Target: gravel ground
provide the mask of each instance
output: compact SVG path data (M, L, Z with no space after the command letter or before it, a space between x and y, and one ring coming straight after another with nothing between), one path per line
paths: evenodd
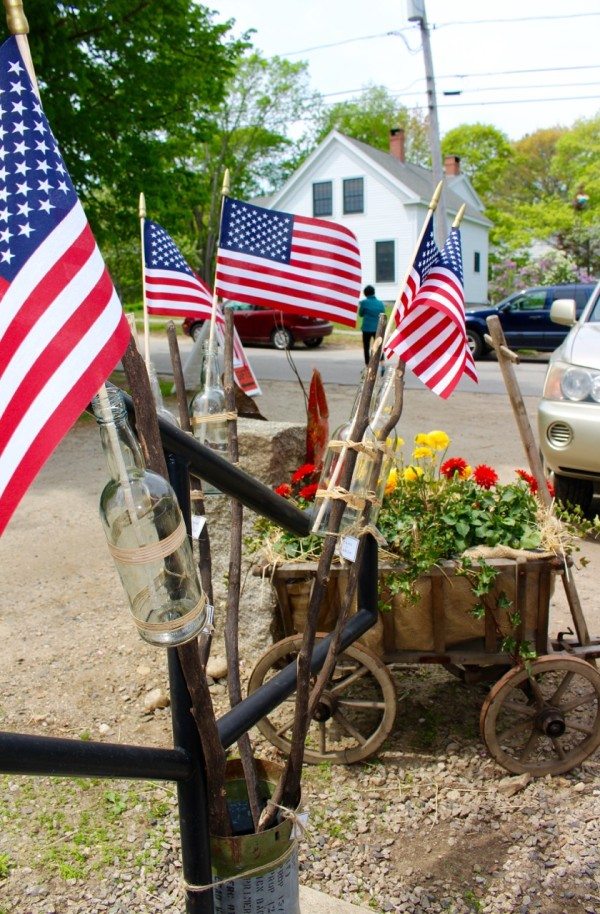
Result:
M599 753L566 776L537 780L510 776L489 758L479 736L479 714L485 693L481 686L467 688L441 668L399 667L394 671L400 710L393 734L375 759L352 767L323 765L306 767L302 802L310 817L300 849L302 883L381 912L484 912L488 914L598 914L600 910L600 808ZM152 745L171 744L164 654L142 643L130 624L97 518L97 498L105 473L94 429L80 423L61 445L20 506L0 545L3 574L0 621L4 660L0 669L0 727L4 730ZM0 781L0 914L181 914L183 908L175 792L171 784L1 776ZM585 613L600 588L600 563L598 555L582 575ZM476 430L481 442L510 439L496 410L487 428L482 418ZM225 681L217 680L212 687L216 708L222 712L227 700ZM253 733L259 756L277 758L275 750ZM257 658L247 658L246 677ZM426 427L441 426L436 416Z

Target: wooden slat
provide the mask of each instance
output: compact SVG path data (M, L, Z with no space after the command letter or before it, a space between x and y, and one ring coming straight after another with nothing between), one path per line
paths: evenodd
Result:
M431 601L433 632L434 649L436 653L445 653L446 649L446 644L445 642L446 634L444 604L444 577L435 575L431 577Z

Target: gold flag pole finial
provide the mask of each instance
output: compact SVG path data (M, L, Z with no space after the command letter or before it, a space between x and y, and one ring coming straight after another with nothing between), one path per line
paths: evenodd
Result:
M430 202L429 207L430 210L435 211L438 205L441 196L443 185L443 181L440 181L435 189L435 190Z
M145 196L143 192L141 192L139 198L139 218L146 218L146 211Z
M452 224L452 228L458 228L462 221L466 208L466 204L462 204Z
M230 192L230 173L229 169L225 169L222 186L221 192L222 196L228 196Z
M11 34L16 35L25 35L29 33L29 28L27 19L25 15L22 0L4 0L4 5L6 13L6 17L8 28Z

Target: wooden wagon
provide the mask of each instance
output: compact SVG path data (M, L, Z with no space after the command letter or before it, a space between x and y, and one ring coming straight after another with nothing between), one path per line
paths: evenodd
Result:
M553 642L549 637L549 608L555 577L565 571L560 559L548 556L531 559L488 559L498 572L491 592L484 598L485 614L477 619L471 611L476 600L466 577L456 574L456 564L450 561L433 568L418 580L419 600L415 605L390 594L387 583L394 567L380 566L379 590L381 610L376 625L342 654L312 721L305 756L306 762L358 762L376 753L393 729L397 707L395 685L389 667L396 664L441 664L465 682L492 682L480 714L481 736L492 757L510 772L539 776L564 773L581 763L600 745L600 677L593 658L600 656L600 643L581 645L560 635ZM277 595L281 638L258 660L248 684L251 693L297 655L316 568L315 562L281 564L274 570L266 569ZM289 750L294 708L285 703L257 725L267 739L285 753ZM318 630L323 633L332 631L348 571L334 569L320 611ZM508 634L518 643L527 642L538 656L526 664L515 662L515 656L502 649ZM511 627L506 605L520 619L516 630Z

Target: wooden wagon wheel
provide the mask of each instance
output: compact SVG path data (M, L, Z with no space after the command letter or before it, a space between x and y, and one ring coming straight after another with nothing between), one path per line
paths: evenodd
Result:
M528 670L522 667L513 668L492 687L482 707L480 725L482 737L492 757L509 771L515 773L529 773L535 776L556 775L569 771L588 757L600 744L600 673L586 661L575 657L546 655L531 663Z
M353 645L340 654L335 670L324 691L317 710L309 726L304 758L306 762L316 764L326 760L339 763L354 763L367 758L376 752L392 730L396 712L396 696L394 682L385 664L367 649ZM297 657L302 643L302 636L294 635L282 640L265 652L256 665L249 680L248 693L252 692ZM257 724L260 731L268 740L285 754L289 753L294 712L295 694Z

